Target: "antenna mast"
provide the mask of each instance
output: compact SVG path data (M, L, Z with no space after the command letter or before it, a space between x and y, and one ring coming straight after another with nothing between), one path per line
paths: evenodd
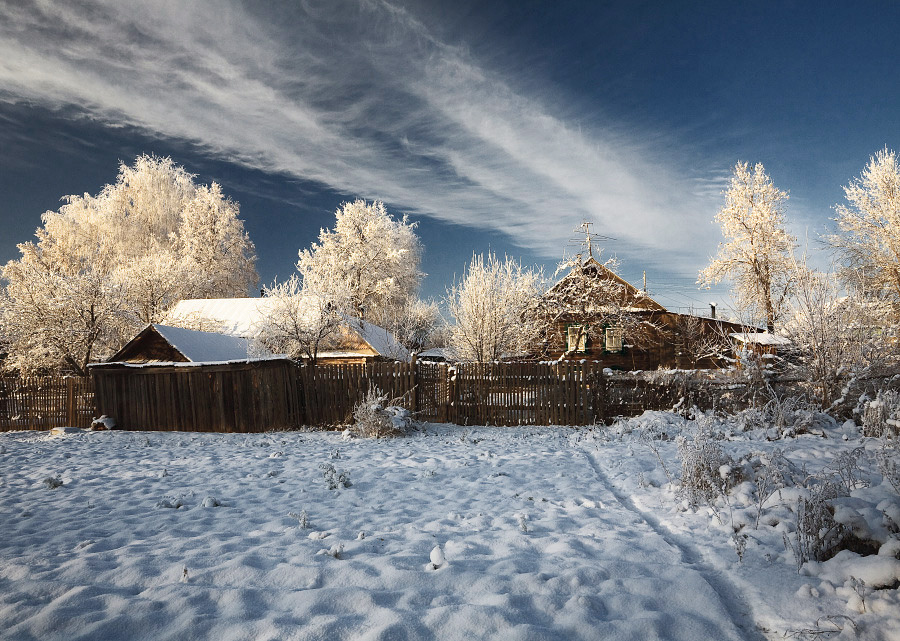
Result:
M576 238L570 239L570 244L578 244L583 248L587 248L589 258L593 258L592 247L594 242L615 241L615 238L591 232L590 228L593 223L585 220L577 227L572 232L583 234L583 238Z

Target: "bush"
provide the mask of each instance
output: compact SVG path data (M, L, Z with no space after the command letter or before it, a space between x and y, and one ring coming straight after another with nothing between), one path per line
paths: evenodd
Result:
M866 436L877 437L897 436L900 425L900 392L888 389L878 391L875 399L867 401L863 406L862 417L863 434Z
M387 396L377 388L373 386L369 390L365 398L355 406L353 413L354 423L348 430L354 436L370 438L378 438L402 436L406 436L417 426L408 410L392 404L395 400L389 402Z
M697 428L690 437L680 436L676 439L682 470L679 489L677 493L678 498L686 501L693 509L702 503L713 505L717 497L727 494L728 490L740 481L740 469L735 463L722 449L712 435L711 426L711 419L701 415L697 420Z
M323 477L329 490L333 490L341 488L348 488L352 486L352 482L350 481L349 474L343 471L338 471L334 466L329 463L324 463L319 466L323 473ZM302 515L298 515L298 519Z
M806 495L798 498L797 513L796 545L788 538L787 534L783 534L785 546L793 552L798 570L809 560L822 561L827 560L843 548L848 531L843 525L835 521L832 500L847 494L840 485L827 478L810 477L807 482Z

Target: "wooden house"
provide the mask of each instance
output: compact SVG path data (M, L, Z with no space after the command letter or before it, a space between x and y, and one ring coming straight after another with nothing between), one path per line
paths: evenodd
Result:
M654 370L660 368L712 368L725 364L721 354L730 350L730 333L751 331L741 325L713 318L671 312L644 292L621 278L590 255L586 261L580 261L545 294L542 304L545 332L533 356L539 358L600 361L607 367L624 370Z

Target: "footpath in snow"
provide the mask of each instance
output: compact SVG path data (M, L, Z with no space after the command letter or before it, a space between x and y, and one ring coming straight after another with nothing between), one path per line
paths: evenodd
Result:
M629 478L629 465L649 469L650 455L633 442L574 428L474 428L428 425L423 433L402 439L346 440L336 433L275 433L256 435L110 432L82 432L53 437L43 433L0 434L0 639L391 639L685 639L763 639L811 626L818 614L813 598L794 597L806 582L790 565L775 563L774 597L796 599L795 620L768 614L763 574L734 572L739 559L703 513L677 521L682 513L655 503L666 491L651 485L645 495ZM860 627L861 638L885 639L883 628Z

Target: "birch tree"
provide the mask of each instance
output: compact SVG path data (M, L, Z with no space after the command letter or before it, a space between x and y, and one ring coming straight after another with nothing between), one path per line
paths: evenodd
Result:
M896 152L884 148L873 156L860 176L851 181L844 189L847 203L836 205L837 221L841 233L828 238L836 249L844 268L843 272L845 284L860 288L866 296L877 298L886 296L896 303L900 303L900 166Z
M388 214L382 202L378 201L371 203L358 199L350 203L345 203L335 211L336 221L333 230L321 229L317 243L300 252L297 267L304 279L313 274L330 276L324 287L333 294L347 297L350 314L376 324L382 324L393 315L399 315L414 297L422 277L419 267L422 248L415 231L416 223L410 223L407 217L397 220Z
M781 315L791 288L791 258L797 240L785 230L784 209L788 194L774 186L761 163L756 164L751 170L746 162L740 162L735 165L729 188L724 192L725 204L715 217L726 239L707 268L700 272L698 281L702 287L716 284L725 279L732 281L737 305L753 319L763 321L771 332Z
M122 163L116 183L104 187L97 195L67 196L59 210L45 212L35 241L19 244L21 257L1 268L7 297L2 321L10 341L10 363L21 371L62 366L83 375L88 362L108 356L141 325L159 320L171 305L181 298L243 296L256 281L254 246L243 229L237 204L224 196L219 185L195 185L193 176L169 159L143 155L131 167Z
M504 354L519 353L532 349L544 325L537 315L544 281L539 273L521 267L514 259L507 257L502 262L493 254L489 254L486 260L483 255L474 255L462 279L448 290L447 306L456 323L450 329L450 346L460 359L483 362L501 359Z

